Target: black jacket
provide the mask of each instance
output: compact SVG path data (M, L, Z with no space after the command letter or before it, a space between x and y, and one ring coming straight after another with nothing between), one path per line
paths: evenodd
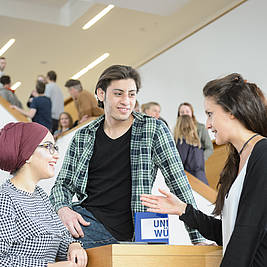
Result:
M221 267L267 267L267 139L263 139L255 144L248 162L244 183L240 198L235 225L232 235L228 244L223 258L221 263ZM196 210L191 205L187 205L186 213L179 217L183 221L190 227L198 230L207 239L215 241L218 245L222 245L222 221L206 215L201 212Z

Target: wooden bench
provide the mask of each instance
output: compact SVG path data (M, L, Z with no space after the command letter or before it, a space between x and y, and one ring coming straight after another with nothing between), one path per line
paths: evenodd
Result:
M152 245L130 244L115 244L89 249L86 250L89 258L88 267L166 267L203 267L219 267L222 257L222 248L218 246L190 246L168 245Z

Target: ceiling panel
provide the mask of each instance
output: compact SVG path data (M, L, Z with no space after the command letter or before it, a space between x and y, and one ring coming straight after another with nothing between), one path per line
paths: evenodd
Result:
M67 79L101 55L106 52L110 52L110 57L95 68L91 70L80 79L85 89L93 90L98 77L105 68L112 64L126 64L134 66L139 66L163 50L175 43L221 14L243 1L237 0L189 0L180 7L176 6L176 11L164 16L154 12L146 12L148 7L144 5L141 11L132 6L131 2L138 2L140 6L142 1L131 1L127 0L119 2L128 2L130 6L124 7L115 6L111 12L87 31L80 29L86 22L104 8L107 4L96 4L92 5L91 1L72 1L72 3L80 2L84 7L81 14L68 26L35 21L24 18L17 18L1 15L7 7L1 5L14 0L0 0L1 11L0 18L0 25L6 25L0 28L0 47L11 38L15 38L16 42L5 54L8 63L5 72L11 76L13 82L22 81L22 86L17 89L17 94L24 104L34 87L37 74L45 74L52 69L58 73L58 82L67 98L68 94L63 85ZM62 0L20 0L29 3L34 2L45 3L59 6L67 2ZM161 2L173 4L174 1L163 1L157 0ZM75 5L69 15L74 16ZM34 9L30 8L27 12L32 13ZM158 9L161 3L157 5Z

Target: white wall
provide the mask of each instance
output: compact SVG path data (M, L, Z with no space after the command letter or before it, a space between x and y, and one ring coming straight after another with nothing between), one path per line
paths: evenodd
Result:
M267 0L249 0L243 4L177 45L146 64L139 69L142 77L143 85L140 91L138 98L141 104L150 101L156 101L160 103L162 107L162 117L167 120L172 129L175 125L178 105L182 102L189 102L193 105L197 119L201 122L205 122L206 118L204 112L202 90L203 86L210 80L235 72L241 73L248 81L257 83L267 94L267 77L266 73L267 55L267 18L266 14L267 10Z
M16 118L10 113L0 104L0 129L4 127L4 125L5 125L10 122L17 122Z

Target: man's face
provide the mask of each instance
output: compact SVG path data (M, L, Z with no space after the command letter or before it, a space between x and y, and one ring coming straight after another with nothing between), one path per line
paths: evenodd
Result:
M76 99L79 93L79 92L76 88L72 87L68 88L68 91L72 98L75 99Z
M4 71L4 70L6 66L6 64L7 64L5 59L0 59L0 71Z
M116 122L121 121L125 121L129 119L132 112L134 108L136 101L136 96L137 90L135 82L133 79L125 79L121 80L113 80L107 88L106 93L100 88L98 88L97 93L99 100L104 102L104 108L106 119L116 121Z
M161 106L155 105L151 105L149 109L147 109L145 113L148 115L158 119L160 116L160 110L161 112L160 107Z

